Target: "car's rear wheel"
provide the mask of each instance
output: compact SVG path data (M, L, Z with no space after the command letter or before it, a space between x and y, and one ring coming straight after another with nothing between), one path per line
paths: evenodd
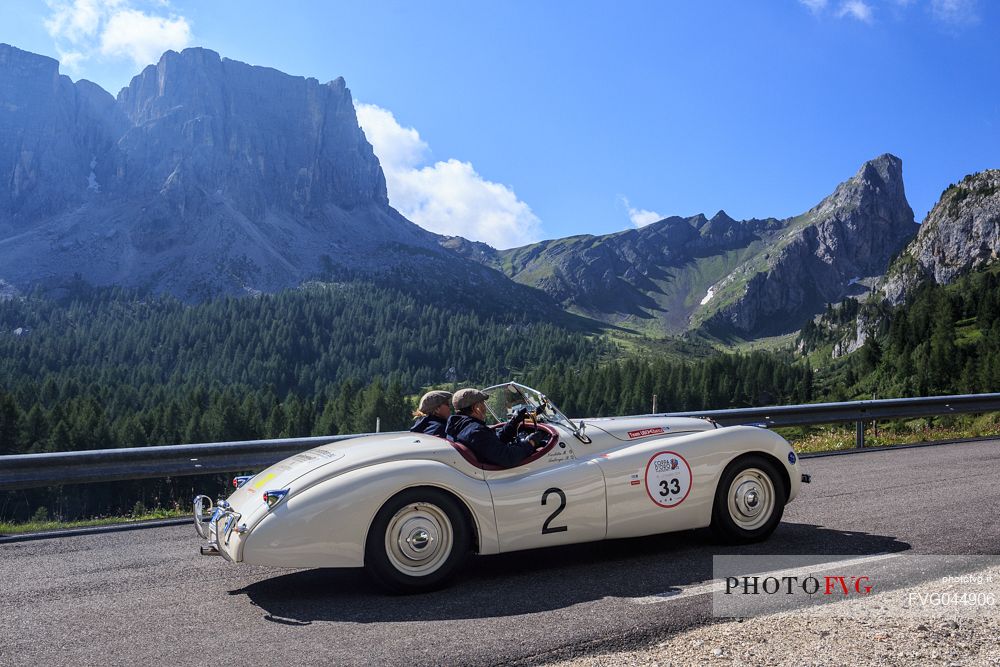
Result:
M747 543L762 540L769 536L780 522L787 496L783 478L773 462L759 455L750 455L735 460L722 472L716 492L713 509L712 530L723 540L732 543Z
M436 589L445 584L469 554L471 542L470 529L462 507L451 495L436 489L422 488L403 491L386 502L376 516L370 528L366 543L365 567L376 581L392 593L413 593Z

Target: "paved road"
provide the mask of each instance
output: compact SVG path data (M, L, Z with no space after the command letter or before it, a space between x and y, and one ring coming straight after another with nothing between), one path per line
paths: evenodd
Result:
M710 596L696 595L645 605L635 600L710 580L713 553L804 554L872 554L900 551L945 554L1000 554L1000 518L997 481L1000 476L1000 442L994 441L810 459L803 466L815 479L787 509L784 522L768 542L739 550L714 545L706 530L473 559L451 589L423 596L385 597L372 588L361 571L314 570L292 571L242 565L196 556L199 540L189 526L49 539L0 545L0 588L4 610L0 618L0 665L269 664L342 664L471 665L534 664L576 654L642 644L711 620Z

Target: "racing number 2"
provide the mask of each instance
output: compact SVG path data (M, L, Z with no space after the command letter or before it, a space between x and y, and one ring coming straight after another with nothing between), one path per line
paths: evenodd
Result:
M561 489L553 487L546 490L543 494L541 500L541 505L546 506L548 497L552 494L558 495L560 502L558 508L544 521L542 529L542 534L547 534L567 531L568 527L564 525L562 526L550 526L551 521L565 509L566 505L566 495Z
M680 484L677 478L670 479L668 484L668 480L661 480L659 484L661 488L659 495L663 497L666 497L672 494L678 494L680 491Z

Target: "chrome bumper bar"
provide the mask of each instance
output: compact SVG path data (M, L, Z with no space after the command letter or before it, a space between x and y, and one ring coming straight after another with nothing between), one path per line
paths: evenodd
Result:
M234 531L241 532L246 529L242 526L237 527L241 514L231 509L229 503L224 500L219 500L214 504L214 509L210 517L206 520L206 513L213 505L211 498L204 495L199 495L194 498L193 509L195 528L199 536L207 542L199 548L200 554L207 556L220 555L229 560L233 560L222 546L228 545L231 535Z

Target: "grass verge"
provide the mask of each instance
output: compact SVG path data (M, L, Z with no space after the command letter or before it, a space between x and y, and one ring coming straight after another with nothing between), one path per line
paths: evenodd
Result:
M1000 415L992 414L973 418L969 417L923 418L913 420L878 423L866 422L865 435L865 447L870 448L953 440L977 437L1000 436ZM807 453L847 450L855 448L856 426L850 425L795 427L774 429L791 443L796 452Z
M36 521L31 521L20 523L0 522L0 535L14 535L59 530L136 523L146 521L189 517L191 512L178 509L156 509L141 514L122 517L103 517L74 521L60 521L56 520Z

